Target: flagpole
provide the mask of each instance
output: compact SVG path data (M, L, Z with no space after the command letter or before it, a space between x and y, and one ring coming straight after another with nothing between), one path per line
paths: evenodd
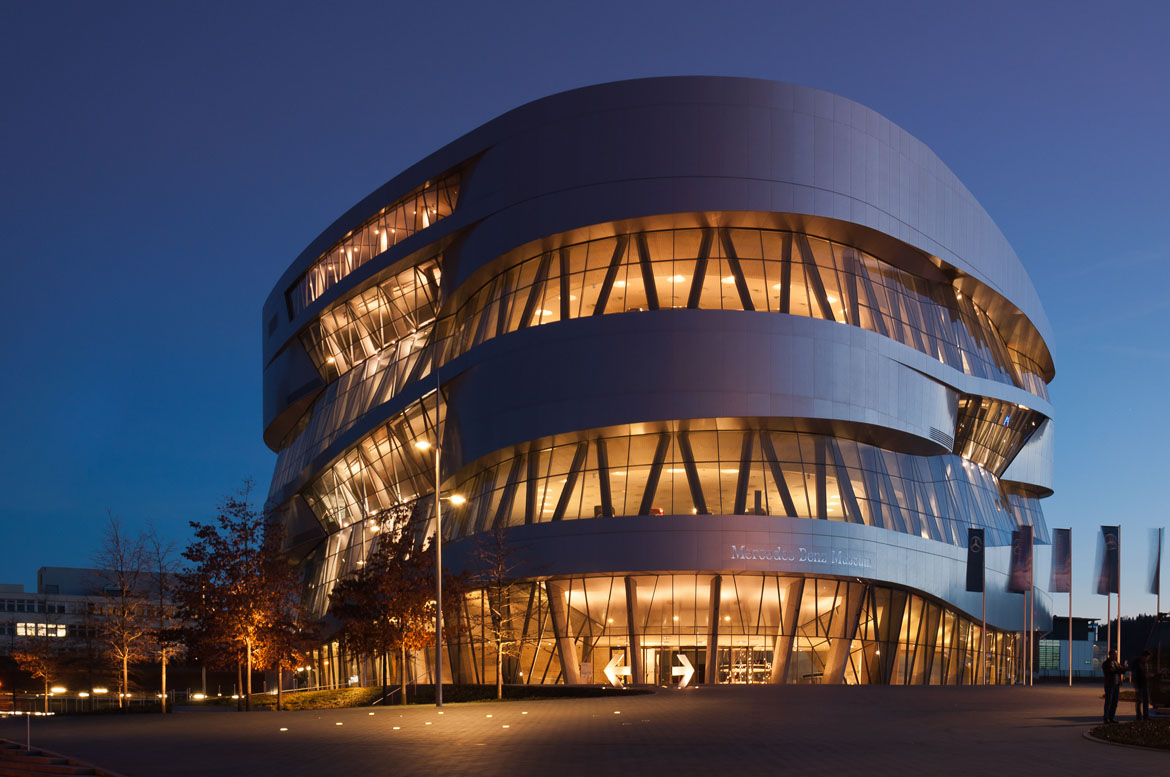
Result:
M1023 611L1022 615L1023 621L1021 632L1022 649L1020 652L1020 684L1026 685L1027 644L1026 638L1027 622L1027 593L1025 589L1023 593Z
M1029 628L1028 641L1029 649L1028 682L1029 686L1034 685L1035 653L1034 634L1035 630L1034 625L1034 603L1035 589L1034 585L1030 585L1029 592Z
M1117 562L1117 602L1118 606L1117 610L1118 624L1118 628L1115 637L1115 648L1118 652L1118 659L1121 660L1120 644L1121 640L1121 553L1120 530L1120 524L1117 528L1117 533L1116 537L1117 543L1117 554L1116 558Z
M1111 606L1112 602L1112 593L1108 591L1107 592L1107 652L1112 649L1113 646L1112 637Z
M987 643L986 636L986 587L984 584L984 589L982 593L982 614L981 637L981 650L980 685L987 685L987 664L986 647Z
M1035 543L1035 532L1030 530L1029 535L1031 564L1029 566L1029 583L1030 603L1029 612L1030 616L1029 623L1029 643L1030 659L1028 668L1029 686L1034 685L1034 675L1036 659L1035 652L1035 586L1034 580L1035 560L1034 551Z
M1069 629L1068 645L1069 687L1072 687L1073 675L1072 650L1073 616L1072 589L1070 580L1069 591L1069 619L1068 623Z

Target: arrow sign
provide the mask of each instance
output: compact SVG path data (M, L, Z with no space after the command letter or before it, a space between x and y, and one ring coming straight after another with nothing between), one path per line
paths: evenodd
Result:
M676 656L683 665L672 667L672 676L681 676L681 680L678 684L678 688L686 688L694 673L694 669L688 658L683 653L677 653Z
M619 675L632 676L632 669L628 666L618 666L618 664L625 656L619 653L613 656L604 669L604 673L607 678L614 687L622 687L622 683L619 680Z

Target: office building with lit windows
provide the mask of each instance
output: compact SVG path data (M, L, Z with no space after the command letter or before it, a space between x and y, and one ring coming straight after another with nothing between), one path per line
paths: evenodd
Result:
M677 683L676 666L693 665L697 682L972 684L984 665L990 682L1011 682L1018 672L1024 597L1005 591L1011 531L1030 524L1040 545L1049 541L1040 500L1053 492L1050 327L1032 283L1008 242L973 196L926 146L869 108L812 88L749 79L681 77L618 82L553 95L508 112L440 149L365 198L320 235L285 271L263 307L264 438L278 456L267 509L285 525L287 552L303 565L310 606L324 614L333 582L355 570L391 522L411 521L433 530L434 457L415 443L441 440L441 487L468 500L443 509L445 556L454 567L472 567L478 541L501 528L515 578L506 608L519 652L505 661L506 682L604 683L606 667L628 683ZM483 593L466 595L457 636L448 641L444 677L461 682L495 682L495 654L485 634ZM983 595L965 591L967 528L984 527L988 546L985 651L981 630ZM1036 596L1038 628L1050 618L1047 595Z

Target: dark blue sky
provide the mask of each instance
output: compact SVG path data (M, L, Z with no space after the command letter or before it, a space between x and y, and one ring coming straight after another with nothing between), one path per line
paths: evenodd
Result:
M1012 242L1037 286L1055 330L1058 494L1044 503L1049 526L1074 526L1080 614L1104 613L1104 598L1087 596L1096 525L1123 523L1125 611L1153 611L1153 597L1144 594L1147 528L1165 524L1165 503L1170 253L1166 181L1170 179L1169 4L1150 2L896 2L394 3L5 3L0 6L0 342L6 366L0 374L0 581L32 584L41 565L87 565L109 508L133 527L152 521L183 545L188 520L210 518L218 498L251 476L263 497L275 458L260 441L260 305L282 271L316 234L367 193L430 151L516 105L561 90L608 80L670 74L743 75L805 84L851 97L885 115L931 146L978 198Z

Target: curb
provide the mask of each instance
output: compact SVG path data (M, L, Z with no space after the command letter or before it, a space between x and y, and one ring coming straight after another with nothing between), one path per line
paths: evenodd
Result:
M1098 737L1092 735L1088 730L1082 733L1082 737L1088 740L1100 744L1139 750L1147 752L1170 752L1163 748L1150 747L1125 743L1116 742Z

